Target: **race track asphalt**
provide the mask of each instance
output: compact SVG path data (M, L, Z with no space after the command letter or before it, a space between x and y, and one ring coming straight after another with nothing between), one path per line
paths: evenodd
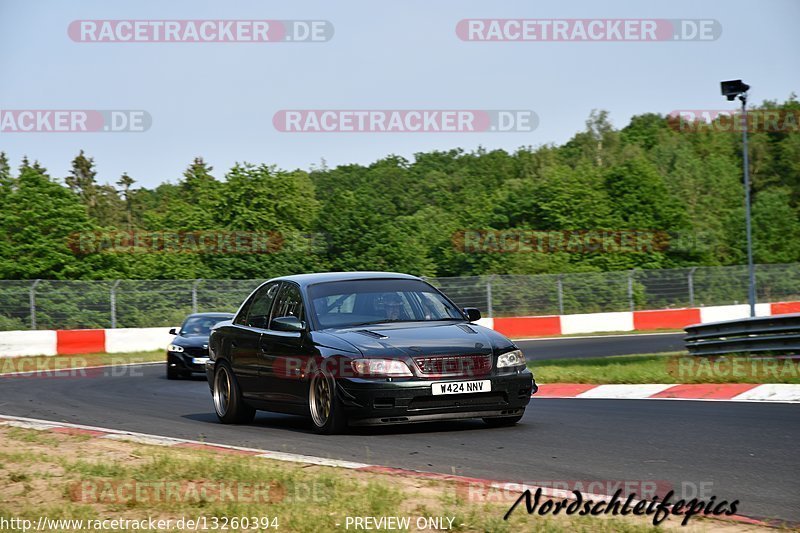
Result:
M747 516L800 522L800 478L797 466L797 444L800 440L800 406L793 404L634 400L533 399L522 422L513 428L489 429L478 420L418 425L352 429L350 434L327 437L313 435L305 418L261 413L250 426L224 426L216 421L206 379L166 381L163 365L140 365L94 373L85 377L0 377L0 413L324 457L404 468L517 482L588 481L592 480L655 481L677 489L701 486L719 499L740 499L739 513Z
M561 359L572 359L602 357L617 355L644 354L681 351L685 350L683 339L685 333L657 333L653 334L639 334L575 337L561 337L520 340L514 342L521 348L528 360Z

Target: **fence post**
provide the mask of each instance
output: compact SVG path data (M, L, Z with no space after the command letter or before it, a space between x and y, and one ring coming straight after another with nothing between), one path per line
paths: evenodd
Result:
M697 267L693 267L689 269L688 278L689 303L689 307L694 307L694 290L693 277L695 270L696 272Z
M110 290L110 301L111 323L111 328L113 329L117 327L116 306L116 291L117 287L121 281L119 279L115 281Z
M559 274L557 277L557 297L559 314L564 316L563 293L563 285L562 281L563 275Z
M29 301L31 321L31 330L37 330L36 315L35 290L37 285L41 282L41 279L36 279L30 288L29 293Z
M198 313L197 296L197 288L199 284L203 281L202 277L201 279L196 279L192 287L192 313Z
M492 284L494 275L489 275L487 279L486 291L487 305L487 314L489 318L493 318L493 303Z
M633 287L633 282L634 270L630 270L628 273L628 296L630 308L630 312L634 312L635 310L634 294Z

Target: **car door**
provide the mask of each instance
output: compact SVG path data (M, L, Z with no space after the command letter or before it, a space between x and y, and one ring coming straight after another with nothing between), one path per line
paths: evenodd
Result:
M231 360L235 374L242 389L243 396L254 399L260 399L261 391L259 384L259 355L261 338L267 327L273 302L280 286L279 282L273 282L265 285L256 291L234 320L234 326L230 341Z
M310 354L305 347L306 332L294 332L278 331L271 327L262 335L260 356L261 360L260 370L259 387L263 389L264 399L288 407L287 411L294 412L306 403L306 385L303 372L308 368ZM297 284L290 282L284 282L273 306L271 316L271 322L280 317L292 316L307 323L301 290Z

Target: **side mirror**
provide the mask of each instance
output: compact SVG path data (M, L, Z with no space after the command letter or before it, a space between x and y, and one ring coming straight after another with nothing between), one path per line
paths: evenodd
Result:
M295 316L285 316L273 319L271 323L271 329L284 332L300 332L305 330L305 323L301 321Z
M468 318L470 322L474 322L481 319L481 314L478 308L467 307L463 309Z
M172 335L176 335L178 334L176 330L176 328L172 328L169 330L169 334Z

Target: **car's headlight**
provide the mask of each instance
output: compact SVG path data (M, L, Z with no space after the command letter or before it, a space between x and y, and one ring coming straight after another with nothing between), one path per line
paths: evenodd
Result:
M412 376L411 371L406 363L400 360L386 359L356 359L351 361L351 366L356 374L365 377L408 377Z
M525 366L526 362L524 355L520 350L512 350L514 351L507 352L498 356L497 368L506 368L520 366Z
M184 348L182 346L171 344L169 344L167 348L168 351L175 352L184 352Z

